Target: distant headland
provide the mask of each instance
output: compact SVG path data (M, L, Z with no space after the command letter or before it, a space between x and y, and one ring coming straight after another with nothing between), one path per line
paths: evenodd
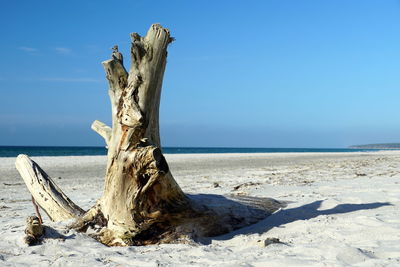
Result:
M348 148L357 149L393 149L400 150L400 143L384 143L382 144L374 144L356 145L351 146Z

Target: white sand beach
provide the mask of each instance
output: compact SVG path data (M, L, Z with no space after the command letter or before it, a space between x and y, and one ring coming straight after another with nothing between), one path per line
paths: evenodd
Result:
M40 245L28 247L23 241L26 218L34 213L29 193L14 166L15 158L0 158L0 266L7 266L400 266L400 151L383 151L381 152L241 154L198 154L166 155L174 177L185 192L193 194L205 193L220 194L233 194L273 198L277 200L287 202L288 206L256 224L222 236L211 238L204 244L168 244L137 247L106 247L84 234L66 230L65 223L52 223L44 216L45 224L53 228ZM57 183L72 200L83 208L90 208L101 194L106 162L106 156L90 156L72 157L39 157L33 158ZM278 238L280 243L268 244L268 238Z

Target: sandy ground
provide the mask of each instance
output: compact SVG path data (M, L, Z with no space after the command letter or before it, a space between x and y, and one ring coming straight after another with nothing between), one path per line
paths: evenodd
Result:
M45 223L55 229L41 245L29 247L23 243L25 219L34 212L29 193L14 167L15 158L0 158L0 266L200 266L400 266L400 152L348 153L305 153L165 155L175 178L185 192L192 193L232 194L269 197L288 202L288 206L258 223L223 236L211 238L207 244L183 244L155 245L143 247L106 247L83 234L65 230L65 223L53 224L45 217ZM87 156L83 157L38 157L34 158L60 186L67 195L83 208L89 208L101 194L106 160L105 156ZM278 238L282 243L266 245L267 238Z

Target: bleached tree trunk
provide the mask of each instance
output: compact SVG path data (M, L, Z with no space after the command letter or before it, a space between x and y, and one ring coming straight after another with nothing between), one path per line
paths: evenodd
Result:
M85 213L66 197L38 165L25 156L19 156L16 165L39 206L44 209L53 221L73 218L78 218L72 227L83 230L97 224L101 230L92 236L107 245L138 245L161 242L170 242L185 236L198 237L220 234L260 220L279 208L280 204L268 199L243 198L233 201L226 198L208 195L187 197L182 191L174 179L161 150L159 132L159 109L162 81L167 59L167 47L173 40L168 30L155 23L150 28L146 36L141 37L136 33L131 34L132 41L131 50L131 65L128 73L123 64L122 55L115 49L110 60L102 62L109 84L109 93L112 110L112 127L98 121L93 122L92 128L103 137L108 148L108 159L103 194L95 206ZM43 190L48 196L43 198ZM35 181L31 186L31 181Z
M166 62L168 44L172 41L169 31L156 23L151 26L146 36L141 38L137 33L131 34L132 41L131 54L131 64L129 74L124 68L121 57L117 56L102 63L104 67L109 84L109 93L112 109L112 128L108 127L101 122L95 121L92 126L106 141L108 148L108 161L103 195L99 201L96 208L102 215L107 223L107 230L99 236L102 242L109 244L117 243L126 244L137 234L148 230L157 223L157 228L170 227L174 215L190 208L188 200L170 173L167 162L163 156L160 148L158 107L160 102L161 88Z

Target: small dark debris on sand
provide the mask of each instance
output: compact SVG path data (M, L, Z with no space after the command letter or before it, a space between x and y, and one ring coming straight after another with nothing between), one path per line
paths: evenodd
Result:
M2 183L6 186L15 186L22 185L22 183Z
M274 244L280 244L289 245L286 243L279 240L281 239L277 238L267 238L264 240L258 240L259 244L264 247Z
M241 188L242 187L254 186L261 185L261 183L256 182L258 183L252 182L248 182L246 183L245 183L238 185L233 188L233 190L237 190Z

